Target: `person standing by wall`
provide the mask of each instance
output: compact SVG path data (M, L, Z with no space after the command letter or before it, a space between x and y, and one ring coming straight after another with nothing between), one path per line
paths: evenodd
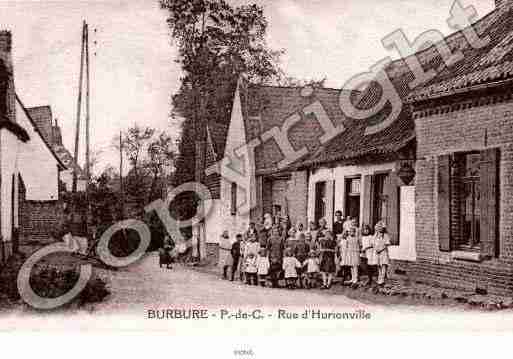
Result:
M270 267L270 277L271 283L273 288L277 288L282 266L283 253L284 247L284 242L280 235L279 229L275 226L271 231L271 235L268 242L267 247L269 255Z
M229 233L226 229L222 234L220 238L219 245L219 264L223 271L223 279L228 279L228 269L233 267L233 258L231 253L232 245L231 241L229 237Z
M232 264L231 281L234 281L235 274L239 266L240 259L241 253L241 247L242 235L237 233L235 242L232 244L231 249Z

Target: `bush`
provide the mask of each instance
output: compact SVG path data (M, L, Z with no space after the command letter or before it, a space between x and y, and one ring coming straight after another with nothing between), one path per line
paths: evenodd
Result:
M46 266L34 271L30 279L30 284L35 293L42 297L49 298L56 298L63 295L73 288L79 277L79 273L74 269L61 269L50 266ZM65 307L75 304L79 307L89 303L94 303L101 302L104 298L110 294L105 282L101 279L96 277L89 280L83 291L73 300L69 303L65 304Z

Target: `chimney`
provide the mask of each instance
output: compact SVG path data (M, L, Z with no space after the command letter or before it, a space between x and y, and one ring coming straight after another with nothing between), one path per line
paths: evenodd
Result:
M0 112L1 120L5 120L6 117L9 121L16 122L16 115L15 111L16 105L16 99L14 83L14 76L12 60L12 36L10 31L4 30L0 30L0 71L3 73L0 73Z
M53 127L53 141L52 145L55 146L63 146L62 140L62 136L61 129L58 123L58 119L56 117L55 121L55 125Z

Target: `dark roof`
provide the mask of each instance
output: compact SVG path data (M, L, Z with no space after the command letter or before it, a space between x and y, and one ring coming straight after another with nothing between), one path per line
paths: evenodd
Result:
M439 61L439 67L437 71L437 76L426 84L418 88L407 98L411 102L444 96L480 85L505 80L513 77L513 2L505 2L505 3L472 25L481 38L489 36L489 44L481 48L475 49L466 42L460 32L451 35L445 40L451 44L452 49L458 48L463 52L464 58L448 68L443 61Z
M284 87L257 85L241 81L240 91L241 105L245 128L246 142L248 143L252 140L257 138L275 126L281 127L291 115L298 114L301 118L288 132L288 138L294 149L307 148L308 152L304 157L307 157L315 152L321 144L319 139L324 133L318 121L310 115L305 115L302 111L305 107L317 101L321 102L334 126L341 124L345 118L338 105L340 90L336 89L313 87L311 93L307 95L304 87ZM255 150L255 163L257 173L279 172L278 163L285 158L275 140L269 140L260 144Z
M412 91L408 84L415 78L404 59L395 60L384 69L403 102L427 98L449 92L455 89L507 78L513 74L513 47L513 16L511 2L495 10L472 25L476 32L482 38L486 35L490 36L490 44L480 49L474 49L468 43L462 32L457 32L444 39L452 52L459 50L464 54L464 58L448 69L437 50L436 46L432 46L415 54L425 71L434 70L437 75L434 79ZM364 130L367 125L378 123L390 110L390 106L386 106L382 111L372 117L359 121L348 118L346 126L347 130L319 149L316 154L295 164L300 167L324 164L329 162L349 160L361 157L389 154L393 155L415 138L414 125L409 106L403 103L402 111L396 120L387 128L373 135L364 136ZM368 108L379 101L382 90L378 84L373 82L366 89L357 103L357 107Z
M408 108L403 106L400 114L391 125L376 133L366 135L365 131L368 126L377 124L384 120L391 111L391 105L385 105L383 109L376 114L366 119L360 120L344 116L345 131L327 143L321 146L312 156L295 164L296 167L316 166L336 161L341 161L370 156L379 156L387 154L394 154L406 145L415 137L414 130L414 123ZM386 71L395 89L401 98L405 97L410 90L407 84L414 78L404 61L397 61L389 66ZM359 108L366 109L372 108L380 99L383 91L377 82L371 82L355 102Z
M16 95L16 99L25 113L27 117L32 125L34 129L39 135L48 149L49 149L52 154L57 161L58 165L63 169L67 169L67 166L63 164L63 163L54 150L52 145L50 141L49 142L42 133L42 132L39 128L36 123L31 116L29 111L24 105L18 96L19 95Z
M53 144L53 128L52 124L53 118L51 108L50 106L40 106L36 107L26 108L31 118L34 122L39 130L41 134L44 138L49 144Z

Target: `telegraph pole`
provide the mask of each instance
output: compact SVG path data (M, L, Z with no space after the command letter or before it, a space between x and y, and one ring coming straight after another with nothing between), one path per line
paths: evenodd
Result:
M85 24L85 50L86 58L85 56L86 66L86 176L87 184L89 184L90 178L90 82L89 59L89 39L88 24ZM87 186L86 189L87 192Z
M73 176L72 189L72 193L77 193L77 175L78 157L79 143L80 121L81 114L82 94L83 80L84 60L85 42L86 24L84 19L82 31L81 50L80 72L79 79L79 89L77 107L76 128L75 137L74 160Z
M119 146L120 166L119 170L120 176L120 193L121 213L121 220L125 219L124 218L124 214L125 200L123 184L123 156L122 151L123 153L122 135L122 131L120 131L119 138Z

